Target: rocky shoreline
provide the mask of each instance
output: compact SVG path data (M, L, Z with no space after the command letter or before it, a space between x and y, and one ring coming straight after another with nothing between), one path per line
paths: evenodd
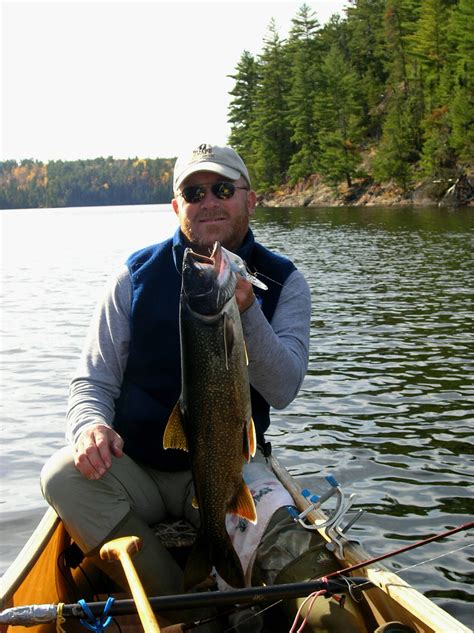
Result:
M258 205L264 207L304 207L359 206L432 206L446 207L474 206L474 174L463 174L455 180L447 181L427 181L418 183L412 190L404 192L401 188L394 184L377 184L369 179L361 179L354 182L351 187L342 184L336 189L323 182L319 176L316 174L306 179L299 181L294 187L284 187L272 193L259 196Z

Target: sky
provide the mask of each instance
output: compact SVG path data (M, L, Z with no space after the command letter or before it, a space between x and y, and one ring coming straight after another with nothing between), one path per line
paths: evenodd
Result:
M116 158L171 158L201 143L226 144L230 130L227 118L233 80L227 76L233 74L244 49L256 56L260 54L270 21L274 17L281 38L285 38L303 1L269 1L223 0L207 2L149 0L142 2L119 2L115 0L96 2L60 0L51 2L14 0L1 0L1 122L0 159L72 160L112 156ZM345 0L321 0L308 3L322 26L335 12L344 15Z

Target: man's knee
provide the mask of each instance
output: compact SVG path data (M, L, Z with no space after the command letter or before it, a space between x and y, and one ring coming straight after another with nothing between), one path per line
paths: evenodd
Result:
M43 495L47 502L54 507L59 503L64 495L70 496L70 489L69 485L71 478L80 475L75 469L72 451L70 447L66 446L53 454L45 464L42 469L40 477L40 484Z

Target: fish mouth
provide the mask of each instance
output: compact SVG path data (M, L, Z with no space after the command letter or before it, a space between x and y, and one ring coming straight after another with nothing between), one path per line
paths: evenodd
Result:
M212 251L209 256L194 252L191 248L186 248L183 259L183 278L182 293L186 298L191 309L201 314L211 315L220 312L221 308L234 294L236 281L235 275L232 271L229 258L219 242L215 242Z
M221 280L225 272L226 264L226 257L219 242L215 242L212 251L209 256L204 255L193 251L191 248L187 248L184 255L184 259L183 268L188 267L199 273L202 273L214 278L218 281Z

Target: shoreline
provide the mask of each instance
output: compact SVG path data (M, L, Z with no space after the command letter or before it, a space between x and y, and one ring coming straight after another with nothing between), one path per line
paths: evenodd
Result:
M272 193L258 196L257 205L261 207L307 207L311 208L324 207L352 206L356 207L365 206L394 206L398 207L409 206L435 206L442 207L474 206L474 175L463 174L455 180L446 181L436 180L420 182L411 189L404 192L402 188L393 183L383 184L374 183L368 179L355 180L351 187L344 185L333 187L323 182L319 176L316 174L291 186L285 186Z

